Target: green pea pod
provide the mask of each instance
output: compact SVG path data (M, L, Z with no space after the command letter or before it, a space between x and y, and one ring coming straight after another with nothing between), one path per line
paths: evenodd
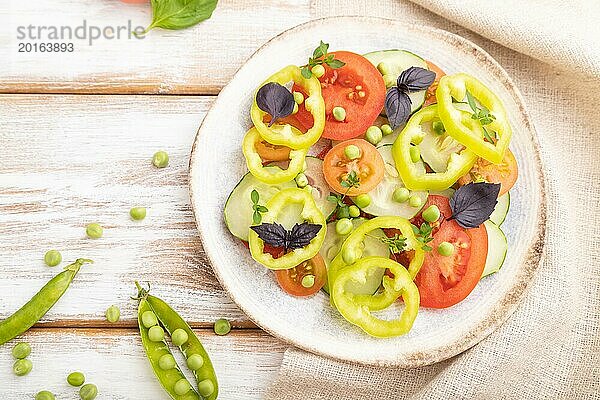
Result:
M54 305L66 291L82 265L86 263L93 263L93 260L83 259L77 259L75 262L65 267L64 270L53 278L36 294L23 306L16 312L0 323L0 346L17 336L25 332L41 319Z

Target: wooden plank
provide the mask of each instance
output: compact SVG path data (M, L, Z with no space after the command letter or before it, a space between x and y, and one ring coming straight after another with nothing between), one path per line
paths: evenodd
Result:
M52 277L59 272L60 268L48 268L43 262L44 252L53 248L62 251L63 264L83 256L95 260L95 264L83 267L69 290L42 321L54 326L103 326L105 309L113 303L121 307L124 326L133 326L136 305L129 297L135 294L134 281L151 282L153 293L167 301L195 326L209 326L220 317L230 318L236 326L246 327L253 326L221 288L203 251L189 202L187 177L189 153L198 127L214 97L159 96L2 95L0 99L0 141L4 154L0 171L0 289L0 319L5 318L20 307ZM150 162L153 152L165 149L170 154L170 166L157 170ZM96 221L104 226L104 236L96 241L85 237L85 225ZM131 206L147 206L149 215L142 221L132 221L128 213Z
M75 371L83 372L88 382L97 385L99 392L98 398L116 400L143 399L167 399L168 397L156 379L143 351L137 330L131 329L76 329L72 330L50 329L33 329L18 341L28 341L32 347L32 354L28 357L33 363L33 371L28 376L18 377L12 374L13 357L10 353L15 341L0 347L0 366L3 397L7 399L33 399L38 391L49 390L59 399L77 399L77 389L65 383L68 373ZM229 335L220 337L207 330L196 330L197 334L210 355L215 367L221 389L219 398L230 400L243 399L261 399L269 383L274 379L286 347L283 343L258 330L233 331ZM185 365L184 360L176 350L175 355L181 365Z
M310 19L310 0L252 0L246 1L220 0L212 18L189 29L177 31L153 30L143 39L137 39L118 26L147 26L151 20L150 4L125 4L120 1L38 0L31 2L9 0L0 2L0 15L8 20L7 28L0 31L0 54L8 55L8 63L4 62L0 78L0 92L9 93L163 93L176 94L191 93L198 94L217 93L231 78L233 74L252 53L269 39L284 30ZM82 27L85 19L87 29L112 27L122 38L92 40L91 46L88 39L44 40L30 40L29 28L32 24L32 36L46 38L51 34L51 27L57 27L60 35L62 25L70 28L74 36L78 27ZM74 43L74 52L59 53L18 52L19 43ZM19 39L19 26L25 38ZM78 31L81 38L84 29ZM63 34L68 35L66 27ZM42 26L47 28L37 31Z

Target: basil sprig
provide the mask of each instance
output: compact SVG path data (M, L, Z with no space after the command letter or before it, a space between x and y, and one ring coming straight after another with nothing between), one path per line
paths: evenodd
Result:
M388 119L393 129L397 128L408 120L410 114L412 102L408 94L413 92L427 89L434 81L436 76L435 72L422 68L413 66L402 72L397 79L397 85L389 89L386 94L385 104L385 108Z
M304 78L309 79L312 77L312 67L325 64L333 69L337 69L342 67L346 64L342 61L337 59L336 60L333 54L328 54L329 43L324 43L321 39L319 46L313 51L313 55L309 58L309 62L301 67L301 72Z
M275 82L269 82L264 85L257 91L256 98L256 102L259 108L271 116L271 121L269 122L269 126L273 125L277 119L283 118L290 115L293 111L295 103L293 95L287 88Z
M212 13L216 7L218 0L151 0L153 15L152 23L140 34L143 35L152 29L156 27L172 30L177 30L187 28L192 26L211 17Z
M258 234L259 238L268 244L274 247L282 247L286 250L292 250L305 247L314 239L322 227L322 225L305 222L294 225L291 230L287 230L280 224L276 223L263 223L260 225L249 227Z
M458 188L450 200L450 206L452 210L452 216L448 219L454 219L462 228L476 228L488 219L492 213L497 203L497 200L501 185L484 182L478 182L465 185Z

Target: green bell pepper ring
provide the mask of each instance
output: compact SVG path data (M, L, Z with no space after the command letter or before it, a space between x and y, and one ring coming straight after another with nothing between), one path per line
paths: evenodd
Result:
M302 248L295 249L284 255L278 258L274 258L271 254L264 252L264 241L260 239L257 233L251 229L249 231L249 246L253 259L270 269L276 270L292 268L313 257L317 254L324 241L326 233L326 222L325 218L320 210L317 206L312 195L309 191L297 188L289 188L283 190L276 194L267 202L266 206L268 210L262 217L263 223L271 223L276 222L279 216L287 211L286 208L294 204L300 204L302 207L300 218L313 224L317 224L322 226L316 236L312 239L308 245Z
M285 146L295 149L302 149L310 147L319 140L324 129L325 123L325 104L321 92L321 85L318 79L312 75L308 80L302 76L300 68L294 65L291 65L284 68L267 79L261 86L270 82L274 82L284 85L292 81L301 87L308 94L303 104L307 110L312 116L314 121L312 127L304 134L296 130L282 129L275 129L274 126L268 127L263 120L264 117L267 113L261 110L256 103L256 93L251 109L251 118L255 126L263 139L272 144Z
M288 168L284 170L276 166L267 168L263 167L263 161L255 148L255 144L258 140L259 134L257 129L253 126L246 134L242 143L242 151L246 159L247 166L252 175L261 181L270 184L278 184L288 182L294 179L302 171L305 159L308 149L294 150L290 150L290 159ZM286 126L281 126L281 129L287 129L291 128L292 131L299 131L288 125Z
M479 156L493 163L497 164L501 162L508 147L512 133L511 127L507 117L505 109L500 100L493 92L477 79L467 74L460 73L442 77L436 91L439 116L449 135ZM486 125L487 129L495 132L498 138L495 144L484 140L484 134L480 123L476 120L477 124L472 124L473 118L467 113L462 112L453 105L453 98L461 102L465 98L467 89L480 104L488 109L491 115L495 117L492 122Z
M341 315L350 322L358 326L371 336L382 338L398 336L405 334L410 330L417 316L420 300L418 289L410 273L401 265L390 259L382 257L366 257L340 271L336 280L331 287L331 293L332 299ZM356 296L346 290L346 284L350 281L360 282L365 280L370 270L383 267L387 268L394 274L394 278L389 281L395 292L401 293L404 303L404 309L399 319L393 320L382 320L372 315L370 308L356 300Z
M410 119L393 144L392 151L396 166L402 180L406 187L411 190L444 190L449 188L462 176L470 171L477 159L477 155L472 151L466 148L457 153L452 153L449 158L446 171L428 173L422 164L413 162L410 154L411 144L418 145L422 141L425 133L420 125L438 118L439 105L431 105L414 114ZM474 127L479 123L469 117L464 123ZM469 114L463 111L456 110L460 113Z

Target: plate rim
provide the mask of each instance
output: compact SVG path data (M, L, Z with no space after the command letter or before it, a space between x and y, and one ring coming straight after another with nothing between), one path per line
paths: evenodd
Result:
M220 92L210 109L204 117L196 133L190 155L188 174L188 187L195 224L200 236L204 251L219 282L230 297L249 319L261 329L286 343L291 344L301 349L327 358L371 366L411 368L429 365L448 359L462 353L482 341L506 322L520 304L540 265L546 242L547 224L547 178L541 156L538 133L525 104L523 96L507 72L489 53L473 42L457 34L427 25L408 25L400 20L387 18L356 15L336 16L313 19L285 30L271 38L248 57ZM528 128L526 133L534 149L535 175L539 185L540 204L537 228L533 235L526 254L520 263L520 271L515 281L504 295L476 325L463 336L449 343L435 348L428 352L414 351L398 359L388 360L368 360L352 357L336 357L319 350L317 346L311 346L309 341L296 341L269 328L269 325L250 313L238 299L222 277L214 262L210 251L205 246L204 234L199 224L199 218L195 207L194 182L195 161L199 151L197 145L205 122L218 103L220 94L228 89L246 63L258 56L273 42L288 34L296 34L311 27L329 22L334 21L359 21L373 23L375 27L384 24L402 25L412 30L421 31L438 36L440 40L450 41L473 49L473 55L479 62L488 64L490 74L496 78L516 100L523 120Z

